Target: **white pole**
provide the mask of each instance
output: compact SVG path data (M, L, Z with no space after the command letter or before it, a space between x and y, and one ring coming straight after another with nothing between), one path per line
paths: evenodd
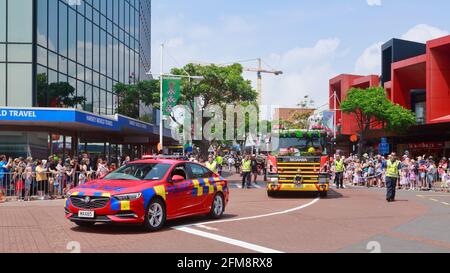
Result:
M163 76L164 64L163 59L164 49L164 45L162 42L161 47L161 62L160 81L160 143L161 151L164 152L164 142L163 136L164 132L163 123L164 120L163 117Z
M333 128L334 134L334 139L336 139L337 135L337 108L338 110L337 101L337 94L335 90L333 95L334 97L334 130Z

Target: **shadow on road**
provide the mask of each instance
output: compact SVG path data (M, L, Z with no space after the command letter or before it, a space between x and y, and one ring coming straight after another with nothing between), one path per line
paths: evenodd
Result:
M75 232L96 234L111 235L126 235L147 234L145 233L151 234L151 232L146 231L141 225L137 224L103 224L99 223L92 227L83 227L75 226L70 229ZM192 217L183 218L172 220L167 222L165 227L160 231L156 233L161 233L170 231L172 227L194 225L198 223L213 221L214 220L206 216L194 216ZM238 217L238 215L228 214L224 214L222 218L217 220L223 220L232 219Z
M318 193L314 192L279 192L281 193L276 193L275 196L274 196L270 198L277 199L296 199L303 198L314 199L320 197ZM327 199L332 199L345 198L342 194L333 190L329 190L328 195L327 197L322 197L320 198Z

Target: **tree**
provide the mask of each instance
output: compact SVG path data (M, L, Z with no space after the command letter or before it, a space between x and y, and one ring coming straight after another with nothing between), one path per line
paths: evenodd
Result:
M348 114L352 114L356 119L359 131L358 132L359 136L358 151L360 158L365 148L367 136L372 132L370 131L382 129L392 131L404 131L416 124L415 116L413 112L389 101L387 97L384 88L378 87L373 87L366 89L354 88L350 90L347 96L340 106L342 112Z
M177 75L203 76L203 80L193 80L185 77L181 77L181 97L177 104L187 106L192 113L197 110L201 112L201 116L204 117L205 109L212 105L218 105L222 107L224 111L227 104L240 105L256 104L257 92L252 89L251 82L242 77L243 69L240 64L234 64L229 66L203 65L188 64L182 68L173 68L170 74ZM118 113L135 118L139 118L139 114L137 106L140 101L145 105L160 109L160 80L154 80L152 81L143 81L132 85L120 84L114 85L114 91L119 97ZM206 155L211 144L211 142L204 139L195 141L194 144L201 149L203 155ZM211 118L203 118L202 123L203 127ZM196 105L196 98L201 98L202 105ZM176 118L171 117L173 121Z
M75 107L78 105L82 105L86 100L84 96L75 96L75 88L66 82L56 82L48 84L47 74L42 73L37 75L37 97L38 105L42 107L59 107L63 108L70 107Z
M243 78L243 67L239 64L234 64L229 66L203 65L188 64L185 67L172 69L172 74L177 75L184 75L188 74L194 76L202 76L203 79L199 81L194 81L187 78L183 78L181 84L181 97L179 103L187 106L193 113L196 109L200 109L202 117L204 117L205 110L211 105L218 105L222 107L224 111L227 104L239 105L256 104L257 93L252 87L250 81ZM201 139L193 142L196 146L200 147L203 155L206 155L211 144L209 140ZM203 105L195 105L195 98L201 98ZM202 125L204 126L208 122L209 118L203 118Z
M140 81L134 84L129 84L117 83L113 88L114 93L118 96L118 103L116 111L119 114L133 118L138 119L140 116L139 108L140 102L147 106L151 106L159 108L159 81L154 81L146 80L144 81Z

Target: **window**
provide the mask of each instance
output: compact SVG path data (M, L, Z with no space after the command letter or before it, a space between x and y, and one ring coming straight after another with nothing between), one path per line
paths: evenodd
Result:
M2 62L6 61L6 45L4 44L0 44L0 62Z
M6 80L5 82L6 76L6 64L2 63L0 63L0 106L6 106Z
M174 176L180 176L184 178L185 181L187 178L187 173L185 164L181 164L181 165L176 166L172 172L170 177L168 178L170 179Z
M8 75L7 90L9 90L7 100L7 105L15 107L32 107L33 105L32 96L30 96L32 89L32 68L31 64L8 64Z
M68 18L67 11L67 6L59 1L59 32L58 30L59 38L59 54L63 56L67 57L67 40L68 36L67 27L67 22Z
M5 42L6 40L6 0L0 0L0 42Z
M58 12L58 1L56 0L49 0L48 5L49 3L48 10L49 10L48 15L48 48L53 51L57 52L58 40L58 16L57 18Z
M12 1L8 1L8 42L17 42L32 43L32 28L33 24L32 19L33 18L31 1L27 0L16 0Z
M8 47L8 62L32 62L32 46L27 44L9 44Z
M77 59L78 63L83 64L85 63L84 58L85 54L84 56L85 45L84 47L85 41L85 21L83 17L79 15L78 14L77 21L77 27L78 31L77 36Z
M197 164L189 164L190 169L192 173L193 177L192 177L193 179L208 178L213 176L212 172L205 168Z
M170 167L170 165L166 164L129 164L124 166L113 172L107 175L103 180L123 180L121 181L128 180L132 181L141 180L159 180L163 179Z

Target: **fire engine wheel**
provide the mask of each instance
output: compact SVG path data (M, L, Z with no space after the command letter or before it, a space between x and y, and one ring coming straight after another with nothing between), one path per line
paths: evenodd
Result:
M276 196L276 193L272 191L267 191L268 197L272 198Z

